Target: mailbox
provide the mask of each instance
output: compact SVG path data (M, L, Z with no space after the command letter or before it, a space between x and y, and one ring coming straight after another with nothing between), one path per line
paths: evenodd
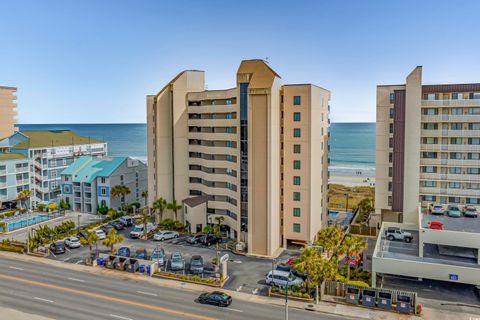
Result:
M376 305L376 291L368 288L369 289L363 289L362 292L362 305L369 307L375 307Z
M378 307L383 309L390 310L391 310L392 302L392 294L389 292L379 291L378 294Z
M397 312L408 314L412 313L412 299L410 296L399 294L397 294L397 301L396 308Z
M360 289L355 287L347 287L346 290L346 302L349 303L358 305L359 304L360 294Z

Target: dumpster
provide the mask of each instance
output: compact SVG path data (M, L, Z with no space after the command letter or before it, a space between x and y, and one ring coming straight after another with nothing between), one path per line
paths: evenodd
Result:
M381 308L388 310L391 310L392 304L392 294L389 292L379 291L378 294L378 307Z
M123 271L125 271L126 267L126 261L130 258L124 257L118 257L118 260L115 268L118 270Z
M376 290L368 288L364 288L362 291L362 305L369 307L375 307L376 305Z
M115 255L110 255L106 260L106 264L105 266L110 269L115 269L118 262L118 257L114 256Z
M406 295L398 294L397 295L397 301L396 308L397 312L408 314L412 313L413 310L412 303L413 302L411 297Z
M125 266L127 272L133 272L131 273L138 271L139 267L139 264L137 259L129 258L125 263L126 268Z
M360 289L355 287L347 287L346 290L346 301L347 303L356 304L358 305L359 304L360 294Z

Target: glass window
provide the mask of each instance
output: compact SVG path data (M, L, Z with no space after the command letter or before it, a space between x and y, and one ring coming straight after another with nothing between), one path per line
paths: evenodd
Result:
M459 189L460 187L460 182L449 182L448 184L448 188Z
M480 204L480 198L466 198L466 203L471 204Z
M297 170L299 170L301 168L301 164L300 160L294 160L293 163L293 168Z
M468 114L472 114L479 115L480 113L480 107L475 107L473 108L468 108Z
M295 154L299 154L301 150L300 145L301 144L294 144L293 147L293 151Z
M438 144L438 138L434 137L424 137L422 142L424 144Z
M449 173L452 174L461 174L461 168L459 167L450 167L449 169Z
M480 123L469 123L468 125L468 129L471 130L480 130Z
M480 99L480 92L473 92L469 94L469 98L472 99Z
M390 97L389 101L390 99L390 104L393 104L395 101L395 93L390 93Z
M467 174L478 174L476 175L480 174L480 168L467 168Z
M437 130L438 128L438 123L423 123L423 129L428 130Z
M420 184L422 187L435 187L437 186L437 182L435 181L421 181Z
M296 137L301 137L301 129L299 128L294 128L294 132L293 136Z
M300 192L293 192L293 200L296 201L300 201Z
M478 190L480 190L480 183L467 183L466 186L467 189Z
M293 216L296 217L300 217L300 208L293 208Z
M425 158L436 159L437 157L437 152L422 152L422 157Z
M296 185L300 185L300 180L301 182L300 176L294 176L293 179L293 184Z
M294 96L293 103L295 105L300 105L301 103L301 97L299 96Z
M451 130L462 130L463 128L463 124L461 123L451 123Z
M480 145L480 138L468 138L468 144L473 145Z
M395 109L391 108L389 110L389 115L390 119L393 119L394 117L394 110Z
M301 116L300 112L294 112L293 116L293 120L295 121L299 121L301 120Z
M452 203L460 203L460 197L449 197L449 202Z
M468 153L467 156L468 159L471 160L480 160L480 153Z
M427 93L429 94L424 94L424 100L439 100L439 94L437 93Z
M293 226L293 232L299 233L301 229L300 224L298 223L294 223Z
M450 153L450 159L454 159L458 160L462 159L462 154L457 152L454 152Z
M451 138L450 140L450 144L455 144L457 145L462 144L462 138Z
M436 173L437 171L437 167L433 166L423 166L422 168L421 166L421 171L425 173Z
M436 196L427 195L423 195L425 196L422 196L423 201L436 201Z
M438 115L438 108L424 108L423 110L423 114L426 115Z
M462 115L463 113L463 108L452 108L451 110L451 114L454 115Z

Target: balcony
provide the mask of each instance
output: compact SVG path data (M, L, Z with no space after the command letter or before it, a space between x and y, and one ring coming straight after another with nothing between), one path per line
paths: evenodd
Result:
M479 152L480 148L480 146L478 145L460 144L421 144L421 151L433 151L442 152L440 151L446 152L450 151L467 152Z
M422 100L421 106L424 107L471 107L480 106L480 99L460 99L456 100L446 99L444 100Z
M16 180L16 185L22 185L29 184L29 180L28 179L24 179L22 180Z
M80 197L74 197L74 202L79 203L81 203L82 198Z
M2 175L6 175L7 173L7 171L5 170L0 170L0 177Z
M84 192L87 193L91 193L92 188L90 187L88 187L84 186Z
M81 187L79 186L74 186L73 189L75 192L81 192Z
M478 114L466 114L458 115L450 114L452 115L444 114L440 114L436 115L421 115L421 121L424 122L480 122L480 115Z
M7 183L5 182L0 182L0 190L2 188L6 188L7 187Z

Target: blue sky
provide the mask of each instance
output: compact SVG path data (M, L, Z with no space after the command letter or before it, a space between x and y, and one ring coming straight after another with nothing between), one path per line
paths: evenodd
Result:
M209 90L233 87L239 60L268 57L270 64L282 77L284 83L314 83L332 91L331 116L333 122L360 122L375 121L375 86L379 84L402 83L409 72L417 65L424 65L424 83L480 82L480 1L299 1L228 1L224 0L214 1L125 1L45 1L0 0L0 85L17 86L20 123L68 123L145 122L145 95L154 93L182 69L205 69Z

